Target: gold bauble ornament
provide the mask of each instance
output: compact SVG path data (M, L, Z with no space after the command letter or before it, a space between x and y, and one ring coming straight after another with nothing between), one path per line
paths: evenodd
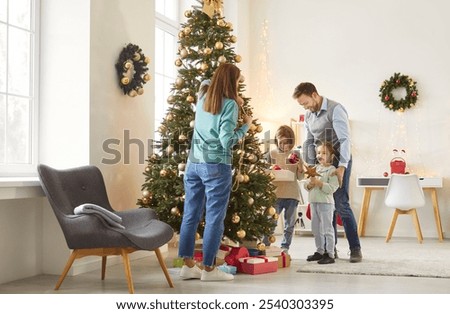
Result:
M185 35L183 31L180 31L178 34L179 39L182 39Z
M236 176L236 180L239 182L243 182L244 180L244 176L241 174L237 174Z
M275 243L276 241L276 237L274 235L270 235L268 239L270 243Z
M123 85L128 85L130 81L128 77L122 77L121 82Z
M199 233L197 232L195 236L195 240L199 240L201 237Z
M172 95L171 95L167 98L167 102L170 104L173 104L175 101L175 97Z
M160 126L159 126L158 130L161 134L165 134L167 130L166 126L162 125Z
M169 121L173 120L173 114L172 113L168 113L166 116L166 119Z
M263 243L258 243L256 248L260 251L265 251L266 249L266 245Z
M196 100L195 99L192 95L188 95L186 98L186 101L190 103L192 103Z
M227 22L226 25L227 28L231 30L233 29L233 24L229 22Z
M232 222L236 224L240 222L240 216L236 214L235 213L232 217Z
M144 190L142 193L142 194L144 197L148 197L150 194L151 193L147 190Z
M276 213L276 209L272 206L268 208L266 213L268 216L272 216Z
M220 50L224 48L224 46L222 42L218 41L219 42L216 42L214 47L216 47L214 48Z
M257 128L253 123L252 123L249 128L250 130L250 131L254 132Z
M192 16L192 11L191 10L187 10L184 12L184 16L188 18L191 16Z
M151 75L147 73L143 76L144 81L146 81L146 82L150 80L151 79Z
M260 133L264 130L263 129L262 125L258 125L256 129L257 132Z
M279 215L280 214L276 213L272 216L274 220L278 220L279 216Z
M128 95L131 97L136 97L138 95L136 91L137 90L133 90L129 91Z
M208 55L212 53L212 52L211 48L207 47L206 48L205 47L203 51L204 53L204 54Z
M137 52L136 52L133 57L134 62L135 61L139 61L141 58L141 54Z
M234 58L237 63L241 62L242 61L242 57L240 55L236 55Z
M248 200L248 203L250 206L254 204L254 199L250 197Z
M142 88L138 88L137 90L137 94L140 95L142 95L144 93L144 89Z
M175 83L178 88L182 87L184 85L184 81L183 78L179 77L177 77Z
M227 60L225 56L221 56L218 58L218 62L221 63L226 63Z
M151 168L147 166L145 169L145 172L150 172Z
M247 183L250 181L250 177L246 174L244 174L244 182Z
M186 58L188 56L188 52L187 49L183 48L180 52L181 59L182 58Z
M194 128L195 124L195 120L192 120L192 122L191 120L189 124L191 128Z
M178 138L179 141L181 142L185 142L187 140L187 136L183 134L180 134Z
M146 205L150 203L150 199L148 197L144 197L141 199L142 203Z
M245 230L241 229L236 232L236 233L238 237L239 238L241 238L239 239L245 238L246 234Z
M202 71L206 71L209 67L207 63L205 62L203 62L200 67L200 68Z
M150 57L145 57L144 62L147 64L149 64L151 61Z
M160 172L160 174L163 178L164 177L167 175L167 170L166 169L162 169Z
M185 35L189 35L191 33L191 29L188 25L188 27L185 27L183 31Z
M174 215L179 215L180 213L179 208L175 206L175 208L174 206L171 210L171 214Z
M233 35L230 37L230 41L233 43L236 43L237 41L237 37Z
M184 171L186 167L186 164L185 163L182 163L178 164L178 170L180 171Z
M180 59L176 59L175 61L175 65L178 67L180 67L182 64L182 60Z

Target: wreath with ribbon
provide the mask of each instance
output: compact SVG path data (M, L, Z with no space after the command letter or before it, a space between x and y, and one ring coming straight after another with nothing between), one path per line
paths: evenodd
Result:
M148 68L147 66L150 61L150 58L145 56L140 47L130 43L123 48L119 56L119 59L115 65L119 81L119 85L125 95L133 97L144 94L143 85L152 78L150 76L147 72Z
M398 73L394 73L394 75L390 77L390 79L384 81L380 89L380 97L382 102L386 108L393 111L397 111L397 110L402 112L407 109L412 107L416 104L418 97L418 92L416 82L406 75ZM395 99L392 92L399 88L404 88L406 91L406 96L400 99Z

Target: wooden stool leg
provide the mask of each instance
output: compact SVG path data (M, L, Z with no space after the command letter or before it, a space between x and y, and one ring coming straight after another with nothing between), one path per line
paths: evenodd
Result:
M386 237L386 242L389 242L390 238L391 239L393 232L399 213L399 209L396 209L393 215L393 217L389 228L388 233Z

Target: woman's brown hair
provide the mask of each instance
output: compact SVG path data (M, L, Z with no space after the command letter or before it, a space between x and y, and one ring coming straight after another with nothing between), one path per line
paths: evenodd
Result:
M210 113L214 115L219 113L222 108L223 97L228 98L237 101L238 97L238 89L237 85L239 80L241 70L236 66L232 64L223 63L216 69L211 81L211 84L208 89L203 107L205 111Z
M280 138L284 138L286 140L285 144L287 144L291 146L291 148L294 147L295 143L295 134L292 128L286 125L281 125L277 130L275 134L275 142L278 146L278 141Z

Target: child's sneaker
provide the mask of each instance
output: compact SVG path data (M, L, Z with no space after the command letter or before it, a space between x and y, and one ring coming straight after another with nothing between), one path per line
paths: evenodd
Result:
M183 280L190 279L200 279L202 275L202 271L197 264L192 267L188 267L187 265L183 265L180 271L180 276Z
M226 273L220 270L216 267L214 269L210 271L202 270L201 277L201 281L226 281L233 280L234 276L231 274Z

